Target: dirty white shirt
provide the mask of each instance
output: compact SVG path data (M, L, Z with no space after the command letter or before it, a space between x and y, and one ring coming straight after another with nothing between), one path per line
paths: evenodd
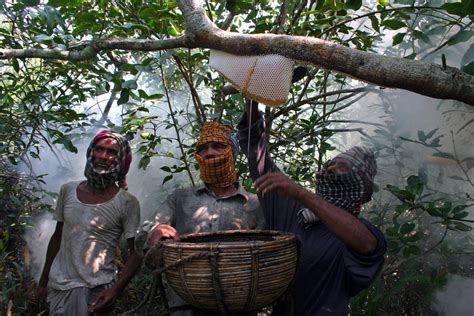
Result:
M123 232L126 239L135 237L140 223L140 209L138 200L131 194L122 189L109 201L98 204L90 204L82 203L77 197L77 187L81 181L65 183L61 188L54 217L59 222L63 222L62 238L60 248L53 262L49 277L49 286L58 290L67 290L78 287L93 287L111 282L115 279L116 273L115 259L116 247Z

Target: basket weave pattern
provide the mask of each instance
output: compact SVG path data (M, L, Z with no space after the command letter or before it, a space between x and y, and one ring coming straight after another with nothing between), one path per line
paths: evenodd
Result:
M284 293L295 274L298 257L295 235L273 231L257 231L232 231L190 234L181 237L181 242L170 241L164 242L164 265L168 266L190 256L196 256L196 258L166 270L167 281L178 294L188 303L198 308L211 311L224 312L241 312L255 310L270 304ZM208 254L202 257L197 254Z

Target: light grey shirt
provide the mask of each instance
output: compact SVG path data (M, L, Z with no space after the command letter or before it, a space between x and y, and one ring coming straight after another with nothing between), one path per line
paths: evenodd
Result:
M238 190L234 195L223 198L217 198L213 192L203 185L198 187L190 187L176 190L167 197L166 201L157 208L155 219L153 224L167 224L175 228L180 235L191 233L243 229L264 229L264 219L257 196L246 191L238 183Z
M78 287L92 287L109 283L115 279L116 267L114 262L116 250L115 248L122 234L127 238L135 237L140 223L140 209L138 200L131 194L122 189L109 201L97 204L90 204L82 203L77 197L77 187L80 182L65 183L61 188L54 216L56 220L63 223L62 237L60 248L53 262L49 277L49 286L58 290L67 290Z
M226 230L251 229L264 229L265 225L265 221L257 196L246 191L241 185L237 183L237 191L234 195L223 198L217 198L214 193L204 185L197 187L190 187L176 190L167 197L166 201L157 207L156 215L153 222L145 223L142 228L145 231L149 231L158 224L167 224L175 228L180 235L202 232L210 232ZM167 287L166 292L168 303L171 308L186 305L186 302L179 297L171 288ZM177 311L170 314L173 316L193 316L197 314L190 311Z

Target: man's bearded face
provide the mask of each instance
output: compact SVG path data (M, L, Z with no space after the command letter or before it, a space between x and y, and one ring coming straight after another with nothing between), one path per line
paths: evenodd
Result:
M98 140L92 151L92 163L94 168L98 171L106 172L109 171L118 155L119 148L119 144L115 139L111 138L105 138Z

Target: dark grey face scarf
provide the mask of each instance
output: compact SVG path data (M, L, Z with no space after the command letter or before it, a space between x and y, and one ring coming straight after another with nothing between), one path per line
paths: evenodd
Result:
M366 147L356 146L349 150L336 156L335 158L343 159L351 164L352 170L347 173L341 174L327 173L327 168L334 160L329 161L324 167L316 176L316 194L331 203L347 211L356 216L360 213L362 204L370 201L373 191L374 179L377 169L375 157L372 151ZM317 215L305 208L298 212L298 221L304 225L309 225L314 222L318 221Z
M316 194L320 196L329 202L356 215L360 212L360 206L364 203L370 201L373 190L372 189L373 184L366 180L364 178L358 171L353 171L343 174L330 174L322 172L316 175L317 185L316 190Z

